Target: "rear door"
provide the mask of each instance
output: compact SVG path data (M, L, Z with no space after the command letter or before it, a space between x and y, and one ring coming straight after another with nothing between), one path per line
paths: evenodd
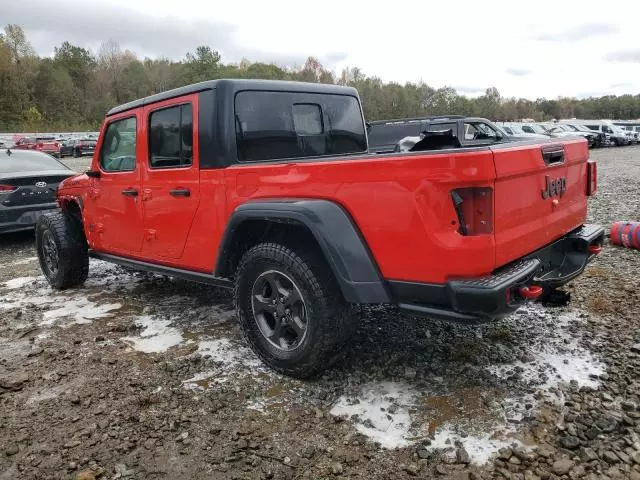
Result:
M142 199L144 204L144 238L143 255L150 259L178 259L182 257L184 249L200 200L200 194L197 138L198 96L194 94L154 104L145 108L145 120L146 130L143 187Z
M505 144L492 147L496 171L495 192L494 223L496 250L496 265L500 266L534 251L555 240L582 224L586 218L586 162L589 157L587 143L584 139L552 139L555 141L536 145Z
M140 138L140 110L121 113L108 119L102 138L99 155L94 158L93 170L100 170L100 178L92 178L86 202L87 216L90 220L88 228L97 250L126 255L130 254L134 255L141 251L143 223L140 189L141 185L141 160L143 153Z

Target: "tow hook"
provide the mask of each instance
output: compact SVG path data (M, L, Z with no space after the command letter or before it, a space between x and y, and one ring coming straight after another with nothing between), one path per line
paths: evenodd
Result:
M597 244L593 244L588 246L588 252L591 254L596 255L600 254L602 250L602 246Z
M521 287L517 290L520 296L526 299L535 299L540 297L543 293L543 287L534 285L530 286Z

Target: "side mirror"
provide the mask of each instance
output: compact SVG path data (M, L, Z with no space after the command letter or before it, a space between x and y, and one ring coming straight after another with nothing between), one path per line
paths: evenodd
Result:
M93 178L100 178L101 174L99 170L89 170L85 172L88 177Z

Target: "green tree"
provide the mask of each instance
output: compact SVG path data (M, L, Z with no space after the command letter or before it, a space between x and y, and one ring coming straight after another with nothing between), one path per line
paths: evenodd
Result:
M65 69L72 79L75 86L81 89L86 89L94 70L96 62L89 51L81 47L73 45L65 41L59 47L54 47L54 60L57 65Z
M540 98L534 101L520 98L502 98L498 90L491 86L480 97L472 98L461 95L453 88L446 86L436 89L424 82L412 83L384 82L374 75L368 75L357 67L346 68L337 75L323 66L316 56L309 56L301 67L280 66L273 63L253 62L245 58L238 63L222 63L219 52L206 45L201 45L179 62L164 58L139 60L133 51L123 51L114 39L103 43L95 56L85 48L66 42L55 48L53 58L37 57L22 28L18 25L9 24L0 35L0 130L98 128L106 111L117 104L194 82L219 78L250 78L281 79L347 85L357 88L367 120L374 120L417 116L453 114L482 116L494 120L514 120L524 118L539 120L570 117L627 119L640 117L640 95L607 96L582 98L562 97L554 99Z
M220 70L220 55L218 51L212 49L208 46L199 46L194 53L187 53L184 65L183 75L188 83L205 81L206 80L219 78Z

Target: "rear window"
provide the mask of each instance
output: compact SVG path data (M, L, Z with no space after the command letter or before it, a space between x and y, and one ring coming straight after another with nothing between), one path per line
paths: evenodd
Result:
M72 170L67 167L48 154L34 151L16 150L12 150L10 156L4 152L0 152L0 174L31 172L40 172L50 170Z
M342 95L257 91L242 91L237 94L235 99L237 148L239 161L263 161L281 159L360 153L367 151L367 145L360 105L355 97Z

